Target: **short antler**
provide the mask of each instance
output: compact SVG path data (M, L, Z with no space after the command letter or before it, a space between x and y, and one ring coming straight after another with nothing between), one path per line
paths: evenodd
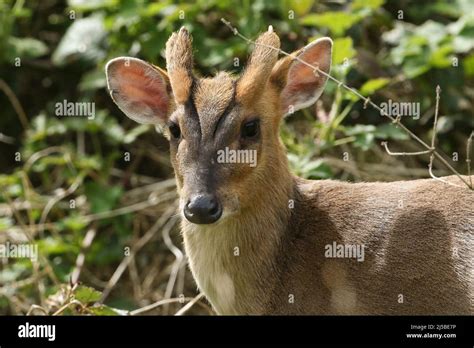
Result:
M189 98L193 80L192 69L193 65L192 46L192 39L186 28L182 27L177 33L173 33L167 42L166 47L166 55L167 69L174 97L177 104L184 103Z
M280 41L278 36L273 32L273 28L270 26L267 32L263 33L256 41L256 47L252 53L248 64L243 74L238 83L237 90L237 97L240 101L251 102L255 97L259 96L264 87L277 60L278 56L278 51L280 47Z

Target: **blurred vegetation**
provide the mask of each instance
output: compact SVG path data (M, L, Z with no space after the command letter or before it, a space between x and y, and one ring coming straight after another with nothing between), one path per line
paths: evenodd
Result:
M466 140L474 126L474 3L470 0L411 1L365 0L342 1L290 0L244 0L238 3L228 0L165 1L125 0L44 0L40 1L0 0L0 242L35 242L41 255L37 263L22 259L2 259L0 263L0 314L122 314L158 301L165 300L146 314L174 314L196 295L196 287L183 259L176 214L176 196L166 140L151 127L134 124L115 107L105 89L104 66L108 59L124 55L138 57L164 67L163 50L170 34L184 24L193 34L196 70L206 76L223 69L238 73L243 67L234 65L234 57L244 64L251 48L219 22L222 16L230 21L246 36L254 38L271 24L280 36L283 50L292 51L321 36L330 36L334 41L332 75L359 90L378 104L387 100L421 103L420 119L404 118L402 122L423 139L430 139L437 83L442 89L438 135L439 147L456 169L466 174ZM325 93L318 103L289 117L282 128L282 137L288 148L290 164L298 175L314 179L335 178L354 181L392 180L427 177L428 156L390 157L380 146L380 140L388 140L392 149L412 152L420 149L402 131L332 82L328 82ZM95 102L95 118L74 117L60 118L54 115L55 104L64 100ZM188 313L211 313L208 305L201 299ZM444 168L438 166L438 175L449 174Z

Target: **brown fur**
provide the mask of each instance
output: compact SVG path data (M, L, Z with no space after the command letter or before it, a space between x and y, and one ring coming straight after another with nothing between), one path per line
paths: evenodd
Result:
M121 59L117 59L107 65L109 89L121 92L117 104L131 117L142 120L129 106L137 105L138 110L151 110L158 103L150 103L149 92L163 94L162 82L170 83L173 97L156 95L164 100L175 99L166 121L179 125L182 135L179 139L170 138L171 160L175 170L181 210L190 196L200 192L213 192L223 205L223 215L216 223L204 225L192 224L183 217L182 230L190 267L197 283L217 312L221 314L474 314L474 193L465 187L456 187L431 179L386 183L347 183L329 180L310 181L292 176L289 170L285 149L279 137L279 124L288 107L302 108L319 96L326 80L292 58L284 58L275 64L277 54L269 48L257 46L243 75L239 79L223 72L212 78L197 79L192 76L192 55L189 35L183 30L172 36L167 45L167 59L169 79L163 71L154 69L149 73L147 64L134 61L134 71L121 75L117 73ZM325 37L292 54L316 64L324 71L329 72L332 42ZM223 148L257 150L258 165L253 169L244 163L215 163L216 152ZM364 261L360 262L353 258L330 258L325 254L327 245L364 245ZM251 142L241 139L240 130L247 121L257 117L261 121L259 138ZM278 36L268 31L257 41L279 48ZM145 76L143 86L134 80L134 93L127 96L127 76ZM462 186L457 176L444 178ZM161 82L161 88L149 86L148 81ZM156 118L156 123L165 124L161 116Z
M192 71L193 64L192 47L192 40L187 30L183 27L178 33L173 33L166 45L166 51L167 69L176 103L178 104L183 103L189 98L193 80Z
M237 97L244 104L251 104L260 97L263 90L270 75L270 73L278 58L278 51L270 49L269 47L280 48L280 41L278 37L274 32L269 31L262 34L256 41L256 43L264 46L257 45L252 53L247 66L242 76L239 81L237 89Z

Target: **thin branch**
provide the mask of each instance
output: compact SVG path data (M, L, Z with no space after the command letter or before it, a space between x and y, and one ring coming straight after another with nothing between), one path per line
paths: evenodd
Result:
M14 144L16 139L13 137L8 136L0 132L0 142L2 142L8 144Z
M432 152L431 150L422 151L416 152L391 152L388 148L388 143L387 141L383 141L382 143L381 141L381 145L385 147L386 152L390 155L395 156L413 156L417 155L428 154Z
M23 128L27 129L29 125L28 119L24 110L21 104L13 91L3 79L0 79L0 90L2 90L5 94L9 100L14 109L18 116Z
M86 215L83 216L83 219L87 222L108 218L114 217L137 211L142 210L149 207L154 206L165 201L176 197L176 192L168 192L163 194L158 197L152 193L150 195L148 200L113 210L94 214Z
M164 242L168 249L172 252L176 259L173 264L165 292L164 298L170 298L172 294L176 281L178 273L182 265L184 259L184 255L180 249L174 245L170 237L170 232L172 228L173 228L177 221L177 216L173 216L169 221L164 227L162 233L163 238ZM163 308L166 315L168 312L168 304Z
M57 316L59 315L67 309L72 305L77 305L83 308L84 308L84 305L79 301L74 299L74 300L69 301L55 312L51 315L53 316Z
M436 90L436 97L435 110L433 128L433 132L431 142L431 149L435 150L435 144L437 132L438 117L439 113L439 108L440 94L441 90L439 85L437 85Z
M437 85L436 90L436 100L434 118L433 128L433 132L431 142L431 151L435 151L435 146L437 130L438 117L439 113L439 108L440 94L441 90L439 85ZM434 157L433 152L430 157L430 161L428 167L430 176L434 179L453 186L460 187L462 187L458 185L456 185L445 180L441 178L435 176L432 170Z
M75 285L78 281L85 261L85 254L87 250L88 250L94 239L96 235L96 228L93 228L89 229L84 238L81 247L81 251L76 260L75 267L72 273L71 278L71 283Z
M142 308L131 311L128 313L132 316L144 313L145 312L149 311L161 306L172 303L177 303L177 302L181 303L187 301L192 301L196 299L192 297L191 298L187 297L185 298L177 298L165 299L161 300L149 305Z
M192 300L179 310L175 315L176 316L181 316L185 313L197 302L202 298L203 298L204 294L202 293L200 293Z
M37 310L41 311L46 315L48 315L49 314L47 310L41 306L34 304L33 303L30 308L26 314L26 316L34 315L33 312Z
M428 167L430 176L434 179L449 185L457 187L463 187L458 185L457 185L453 183L447 181L441 178L435 176L433 172L432 173L432 168L434 156L432 154L430 157L430 161Z
M66 190L64 190L49 200L42 212L41 217L39 222L39 226L44 226L48 215L51 210L57 203L77 190L82 183L84 179L85 175L81 173ZM44 229L39 228L39 234L43 236Z
M145 201L137 203L128 206L122 207L114 210L93 214L81 216L83 222L88 223L99 220L118 216L142 210L159 204L176 197L176 192L167 192L158 197L151 195L150 194L150 198ZM59 222L53 222L47 223L34 225L30 226L24 226L19 230L31 232L36 232L43 229L48 229L50 230L59 228L60 224ZM19 229L19 228L12 227L8 229L10 233ZM0 232L6 231L0 229ZM11 210L13 208L10 206Z
M49 156L51 154L56 152L58 153L62 153L64 158L68 164L72 171L76 173L76 170L72 163L69 153L64 147L58 146L53 146L48 148L47 148L37 152L30 156L23 167L24 172L28 172L36 161L43 157Z
M471 188L473 186L471 174L471 162L470 153L472 145L472 140L474 136L474 130L469 137L467 143L466 154L466 160L468 172L468 176L471 184Z

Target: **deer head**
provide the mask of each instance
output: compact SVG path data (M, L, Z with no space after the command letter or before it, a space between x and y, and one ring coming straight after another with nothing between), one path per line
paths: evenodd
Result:
M278 60L279 38L271 28L260 36L242 76L233 76L223 71L211 78L198 78L193 73L192 40L187 30L183 28L169 38L166 47L166 71L136 58L121 57L111 60L106 67L107 82L112 99L126 115L137 122L162 126L170 143L171 161L175 171L181 211L186 219L193 224L211 224L242 213L254 206L268 186L288 171L285 152L279 137L279 125L284 115L310 105L318 99L328 78L313 73L313 69L295 59L296 57L328 73L331 62L332 41L328 38L321 38L288 56ZM250 164L237 160L242 157L255 159ZM230 154L226 160L219 160L219 154ZM255 154L255 158L251 156L239 156L239 154Z

